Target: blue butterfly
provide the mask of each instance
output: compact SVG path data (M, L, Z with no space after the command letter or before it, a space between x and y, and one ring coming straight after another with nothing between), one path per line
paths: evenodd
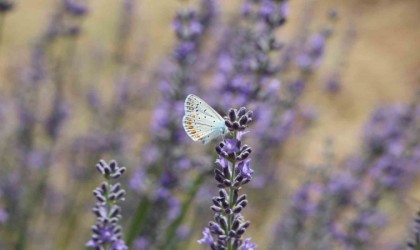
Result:
M186 97L184 108L185 108L185 114L183 117L183 126L186 132L190 138L194 141L199 141L205 144L213 139L218 137L223 136L228 133L228 129L225 124L225 121L221 115L219 114L210 106L204 101L198 97L192 94L191 94Z

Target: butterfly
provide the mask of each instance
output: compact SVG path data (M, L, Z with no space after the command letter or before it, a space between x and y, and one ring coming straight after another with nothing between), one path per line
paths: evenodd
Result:
M229 131L225 124L225 121L221 115L216 112L213 108L204 101L198 97L192 94L191 94L186 97L184 108L185 110L185 114L183 117L183 126L186 132L190 138L194 141L199 141L205 144L217 137L225 135Z

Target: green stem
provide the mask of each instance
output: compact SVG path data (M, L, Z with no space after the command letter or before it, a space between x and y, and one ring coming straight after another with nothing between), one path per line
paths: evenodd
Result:
M230 187L229 196L229 207L232 211L233 209L233 199L234 189L236 189L232 186ZM235 177L235 167L236 161L234 160L231 161L232 165L231 172L231 176L230 180L232 185L233 185ZM228 214L228 229L226 233L229 234L230 231L233 223L234 215L232 212L229 216ZM229 239L228 244L228 250L232 250L233 248L231 239Z
M29 222L32 217L32 215L36 212L37 204L39 204L44 196L47 185L48 173L48 169L41 172L42 176L40 181L33 187L33 192L26 200L27 204L23 206L28 207L23 210L21 215L22 217L21 221L19 225L19 234L18 239L15 250L23 250L27 248L27 244L28 228Z
M236 177L236 173L235 169L236 161L234 158L232 161L230 161L232 164L230 182L231 182L231 186L229 189L229 207L232 211L233 210L234 196L234 192L235 188L233 187L234 181ZM234 215L232 212L229 216L228 214L228 228L226 233L228 237L228 235L232 227L234 217ZM228 250L232 250L233 249L232 240L228 238L229 239L227 243L228 245ZM237 139L237 133L235 130L234 134L234 138Z
M151 200L146 197L144 197L141 201L137 208L136 212L133 219L129 230L127 234L126 243L129 248L130 248L134 241L136 237L137 237L144 227L148 217L150 211L152 207Z
M15 249L17 250L21 250L25 249L26 245L27 228L27 224L26 222L27 218L26 214L22 216L23 218L22 220L24 221L20 227L19 232L19 234L16 247Z
M187 197L184 201L181 208L181 212L169 226L166 234L163 246L161 249L165 250L174 249L175 242L174 241L176 234L176 232L179 227L184 220L187 214L188 210L191 206L192 202L198 191L205 179L207 175L207 173L206 172L202 172L197 176L188 192Z
M107 217L109 217L108 214L109 216L110 208L110 203L111 205L109 197L110 192L109 194L110 186L110 180L109 182L110 178L106 176L105 177L106 183L108 188L107 189L105 193L106 203L106 209ZM108 250L109 248L109 243L105 243L107 244L103 246L104 248L104 250Z

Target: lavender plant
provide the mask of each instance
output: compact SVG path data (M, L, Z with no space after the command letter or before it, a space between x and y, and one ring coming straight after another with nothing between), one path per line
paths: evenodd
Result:
M315 208L309 216L291 216L283 220L276 235L276 239L283 239L282 244L293 244L295 249L310 243L313 249L332 249L336 247L342 247L346 249L362 249L371 245L374 241L377 230L386 224L386 215L379 208L379 203L385 194L398 192L407 188L412 182L413 177L420 171L415 163L419 158L419 140L418 136L419 122L419 107L417 101L409 105L400 105L381 107L374 112L366 126L363 143L364 150L346 162L338 172L331 172L319 180L311 180L322 194L321 198L316 199L317 195L308 195L311 206ZM297 241L288 236L296 234L300 236ZM289 210L291 214L298 210L292 205ZM293 227L284 226L284 225L299 225L297 232ZM274 247L281 243L275 240Z
M330 212L331 203L333 199L327 200L324 202L316 198L325 191L325 184L329 176L332 166L332 160L334 156L331 146L331 141L327 140L324 156L326 162L322 165L309 169L307 178L302 185L293 192L290 202L288 210L275 230L276 237L271 244L269 249L299 249L303 246L310 244L312 249L330 249L329 243L330 239L329 235L324 232L328 229L317 225L323 225ZM345 192L341 193L340 185L333 183L332 187L337 193L337 200L345 196ZM317 230L312 230L310 221L316 221L312 223L318 226Z
M362 162L354 166L349 165L357 179L366 174L368 177L364 185L359 185L355 192L361 193L361 202L360 200L352 206L357 216L340 226L343 228L341 235L346 235L341 242L347 247L366 247L372 245L377 228L386 224L386 215L380 216L379 201L383 198L385 194L393 193L397 193L407 189L413 182L413 178L419 174L418 162L420 158L420 140L419 136L420 122L420 106L417 98L411 104L380 107L373 113L369 122L365 128L364 143L366 147L366 155L361 156ZM360 225L359 221L364 221L367 213L369 218L373 218L374 223L361 223L365 226L358 230L353 230L354 225ZM359 238L360 231L372 236L370 237Z
M96 188L93 193L97 201L92 211L97 216L96 223L92 228L92 235L90 240L86 244L87 247L99 250L104 250L108 249L113 250L129 250L123 239L121 226L118 224L121 218L121 208L118 203L125 200L125 190L121 187L120 183L114 183L111 181L118 179L125 172L126 168L118 166L117 161L110 161L109 164L102 160L100 160L96 166L96 167L99 172L105 179L101 186Z
M188 206L182 205L178 197L174 195L176 189L181 189L182 179L193 165L201 165L197 159L190 160L186 155L189 145L188 140L179 121L182 116L184 104L184 99L187 94L200 92L199 78L196 65L200 57L205 37L215 15L215 1L203 0L200 10L191 7L187 7L177 12L176 16L173 22L173 26L177 41L171 55L171 60L160 80L162 99L155 110L151 127L152 140L150 144L146 146L143 152L147 160L142 162L138 172L145 172L149 178L156 180L155 190L149 193L139 190L138 180L132 180L132 188L140 194L143 199L137 208L134 220L128 234L128 245L132 244L136 238L152 246L157 244L161 247L175 244L170 242L174 240L174 233L185 215L184 211ZM203 178L203 173L199 173L195 181L191 188L197 190ZM195 195L196 191L186 190L187 196L184 204L191 203L190 195ZM168 234L159 233L163 228L168 229Z
M419 250L420 248L420 212L417 212L416 218L414 220L414 224L413 231L414 235L413 239L407 242L408 249L413 250Z
M302 113L301 100L322 62L331 30L326 27L311 33L312 14L304 12L305 20L290 44L281 44L280 29L285 23L288 12L287 0L245 0L241 10L228 24L215 21L217 0L202 0L200 9L186 7L179 11L174 21L176 43L170 54L171 62L158 66L163 69L158 82L151 80L150 89L160 86L160 99L152 119L150 141L145 141L137 125L131 127L133 111L140 118L138 103L152 103L148 92L135 89L143 84L135 74L146 57L133 53L132 48L141 48L132 34L137 31L136 0L121 0L118 24L112 25L116 35L111 48L105 41L101 44L88 40L102 32L93 32L81 38L85 31L82 25L89 11L85 0L60 0L55 3L44 32L33 43L27 63L14 67L12 74L3 74L14 90L12 97L8 98L8 86L1 85L0 116L0 157L2 163L0 178L0 249L17 249L36 248L49 249L76 248L82 244L77 240L85 204L85 191L94 173L93 168L83 168L107 154L113 154L119 159L136 161L140 147L146 144L138 169L131 177L130 186L140 197L126 203L124 210L133 214L126 244L121 239L119 199L108 196L117 189L111 176L113 163L100 162L101 173L106 177L106 168L111 171L105 184L95 191L98 202L94 209L98 219L87 246L92 248L133 249L182 249L198 220L193 217L192 230L183 225L186 217L195 216L187 209L193 205L196 192L203 184L208 173L209 154L203 157L189 157L192 151L179 123L185 95L194 92L222 106L227 104L239 107L246 104L254 111L252 118L255 125L252 162L265 166L258 177L250 167L250 148L243 146L241 117L226 119L234 135L223 140L216 150L218 157L215 175L220 191L212 207L216 214L200 241L214 249L252 249L257 246L244 236L249 223L240 215L248 200L240 192L252 177L251 186L272 189L283 182L267 182L276 178L278 152L286 140L298 127ZM418 132L419 106L384 107L376 112L366 129L361 151L348 164L332 164L335 170L305 181L292 197L289 209L276 235L280 241L273 249L302 249L367 248L375 242L375 226L382 226L380 203L385 195L403 191L414 181L420 154ZM0 0L0 29L4 29L4 18L13 14L14 1ZM332 93L338 90L341 71L336 69L327 86ZM265 206L272 206L271 190L258 195ZM84 92L86 86L91 89L88 108L77 95ZM88 46L88 58L100 51L95 63L80 56L83 46ZM1 53L2 67L21 59L4 58L5 53ZM20 35L4 39L1 50ZM218 31L227 27L222 39L217 40ZM110 68L113 81L104 80ZM418 249L417 238L408 246ZM215 81L208 85L214 75L211 67L216 67ZM69 176L75 178L62 183L61 178ZM46 218L50 222L48 227L43 226ZM264 224L264 214L257 223ZM95 26L90 21L88 32ZM212 53L213 45L218 53Z
M356 39L357 34L354 23L354 20L349 20L348 27L340 42L340 46L338 50L335 54L335 61L334 66L326 80L324 86L325 91L329 94L333 95L339 92L342 88L342 75L347 67L349 56L348 56L351 51L353 46ZM334 20L338 18L337 11L332 9L329 13L330 18Z
M213 204L210 208L215 212L214 221L209 221L209 226L204 229L203 234L204 238L198 241L201 244L205 244L214 250L220 250L225 249L232 250L234 249L251 250L257 247L255 243L250 242L250 238L242 239L251 222L245 220L241 213L248 203L247 196L244 194L240 195L239 190L246 184L251 181L253 171L250 166L250 155L252 151L248 145L242 143L242 137L246 132L244 131L248 126L252 120L252 111L248 111L243 107L238 110L234 109L230 109L228 113L228 117L225 117L225 123L229 130L233 134L232 139L224 138L216 148L216 151L219 157L216 161L217 166L214 171L215 179L218 183L219 195L213 198Z
M213 105L220 105L219 96L227 96L222 100L232 100L235 105L241 106L246 103L253 106L255 111L256 134L259 139L256 143L255 147L262 150L257 150L254 159L261 165L273 166L276 164L267 164L274 161L275 156L279 149L292 134L299 129L298 119L305 121L300 124L307 124L309 120L300 106L299 102L307 85L317 71L324 55L327 39L331 33L331 29L327 27L312 33L308 29L311 19L304 15L305 22L304 27L297 36L296 40L289 44L282 44L275 33L286 23L288 12L288 1L266 0L256 1L251 0L243 2L241 16L236 17L239 21L234 22L223 37L220 45L217 70L213 89L210 93L215 93ZM277 169L267 167L255 178L260 179L253 184L261 187L273 180Z
M17 119L16 125L6 136L6 140L14 145L13 152L1 151L7 164L3 167L11 171L3 176L6 180L2 183L2 189L13 191L14 198L4 195L6 209L14 212L10 214L14 223L5 225L6 229L16 234L17 238L14 242L16 249L25 249L28 238L35 232L27 225L36 213L33 207L38 207L44 202L48 192L48 178L54 150L58 144L58 137L64 122L69 114L69 107L65 100L64 93L64 87L71 62L73 50L68 48L74 47L72 42L78 37L74 29L80 30L80 19L85 15L86 11L75 13L74 8L70 8L73 1L65 0L58 2L48 23L45 32L40 35L32 48L28 64L14 70L12 79L15 83L13 91L14 98L10 100L16 113ZM69 53L55 53L61 48L66 51L69 49ZM45 104L49 104L50 108L38 109ZM19 187L20 183L25 183L25 189ZM86 10L86 6L78 5L80 9ZM46 137L41 144L38 138ZM6 179L15 179L11 183ZM48 99L44 97L47 92Z
M256 148L264 148L264 150L256 150L255 160L264 165L269 161L272 153L266 143L272 143L277 149L288 134L287 130L290 119L285 119L290 117L281 111L277 112L277 107L282 106L280 91L280 70L278 59L281 51L282 45L277 39L275 34L286 21L288 1L277 1L273 0L251 1L243 1L241 12L235 23L227 28L226 34L222 38L219 45L220 49L218 53L218 65L214 83L210 92L215 95L209 100L214 100L213 105L227 106L223 102L229 100L229 105L242 106L246 104L254 107L255 113L256 132L259 139L256 143ZM266 168L260 175L272 176ZM220 96L226 96L220 102Z

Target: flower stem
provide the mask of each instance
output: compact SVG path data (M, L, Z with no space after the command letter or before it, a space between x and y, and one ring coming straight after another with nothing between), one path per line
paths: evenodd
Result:
M176 218L169 226L167 230L165 240L163 245L160 249L173 249L176 243L175 240L176 236L176 232L179 227L184 220L191 205L199 189L202 185L208 173L202 172L196 178L193 184L189 190L186 198L183 203L181 207L181 212Z
M229 208L233 211L234 199L233 201L234 195L234 187L232 186L230 187L229 196ZM235 177L236 172L235 169L236 160L233 160L231 161L232 165L231 172L231 176L230 180L232 185L233 185L236 175ZM228 225L227 236L232 228L232 226L234 215L234 213L233 212L229 215L228 216ZM228 250L232 250L232 243L231 239L229 239L228 244Z
M128 246L131 247L138 234L143 230L146 223L146 221L150 212L152 208L152 204L150 199L147 197L143 197L137 208L129 230L128 231L126 241Z
M230 215L228 215L228 226L227 231L226 233L228 237L229 233L232 228L233 221L234 217L233 209L234 203L234 189L235 189L233 185L236 177L236 173L235 169L236 161L234 158L231 162L232 164L231 172L231 176L230 180L231 184L229 192L229 207L231 210L232 211ZM228 250L232 250L233 248L232 241L230 238L228 241ZM237 139L237 133L235 130L234 134L234 138Z

